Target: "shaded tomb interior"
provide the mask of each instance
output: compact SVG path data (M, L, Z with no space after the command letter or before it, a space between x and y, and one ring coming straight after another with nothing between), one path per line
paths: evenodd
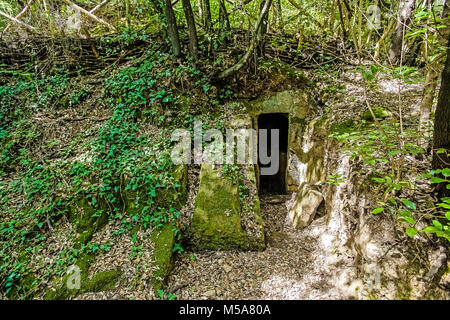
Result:
M271 153L272 135L271 129L279 129L279 146L278 150L279 162L279 167L275 175L265 175L261 174L262 168L266 167L270 167L271 163L263 164L258 153L259 179L260 193L282 194L286 192L286 178L287 162L288 140L288 133L289 125L288 114L282 113L272 113L268 114L261 114L258 118L258 130L267 129L267 156L272 157ZM258 152L261 147L261 140L258 138Z

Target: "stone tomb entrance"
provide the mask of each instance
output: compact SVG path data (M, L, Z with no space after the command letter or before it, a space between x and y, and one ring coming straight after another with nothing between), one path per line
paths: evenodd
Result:
M286 193L286 172L288 160L288 143L289 121L289 114L285 113L268 113L258 115L258 130L267 129L267 156L272 159L274 155L271 155L272 140L271 129L279 129L279 139L278 141L279 147L277 148L279 163L278 169L276 173L272 175L261 175L261 168L270 167L272 163L262 164L259 156L258 155L259 177L259 189L261 194L267 193L276 194L282 194ZM258 140L258 152L260 148L260 140Z

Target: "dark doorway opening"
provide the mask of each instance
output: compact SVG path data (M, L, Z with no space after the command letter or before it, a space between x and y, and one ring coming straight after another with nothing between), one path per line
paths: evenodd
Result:
M258 117L258 130L267 129L268 134L267 145L267 152L269 157L272 157L270 153L271 151L271 144L272 138L270 129L279 129L279 147L278 151L279 161L279 168L275 175L261 175L261 168L270 167L271 164L262 164L258 156L259 174L260 172L259 180L260 192L263 193L282 194L286 192L286 174L287 162L288 140L288 131L289 125L288 114L278 113L273 113L271 114L263 114ZM258 144L258 151L260 146Z

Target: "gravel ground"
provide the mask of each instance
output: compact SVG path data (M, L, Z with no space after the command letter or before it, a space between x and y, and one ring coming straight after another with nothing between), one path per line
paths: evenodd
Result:
M267 249L262 252L215 252L209 251L200 253L186 252L178 256L168 282L167 291L176 293L179 299L298 299L300 287L296 285L302 281L303 274L306 266L311 263L311 254L316 240L302 236L301 232L287 229L284 224L291 195L279 196L263 195L261 199L262 214L266 225L266 233Z

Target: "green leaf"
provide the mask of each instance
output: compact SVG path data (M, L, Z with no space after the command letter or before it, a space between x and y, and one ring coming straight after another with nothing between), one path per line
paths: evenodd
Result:
M439 230L432 226L429 226L421 230L422 232L429 233L436 233L438 230L439 232Z
M436 205L446 209L450 209L450 204L444 203L437 203Z
M448 211L448 213L447 211L445 215L448 220L450 220L450 211Z
M399 220L403 220L407 222L411 225L414 225L415 224L415 220L411 217L403 217L399 218Z
M436 183L447 182L447 180L437 177L434 177L430 179L431 184L432 183Z
M384 209L385 208L377 208L371 211L372 214L377 214L381 213Z
M443 168L441 172L444 177L450 177L450 168Z
M416 207L415 203L407 199L401 199L402 203L409 209L414 210L416 209Z
M400 211L399 209L398 215L402 216L403 217L411 217L412 215L412 213L408 210L401 209Z
M432 221L434 226L439 230L442 230L442 225L439 221L435 220Z
M414 228L410 228L412 227L406 229L406 231L407 235L411 237L414 237L418 232L418 230Z

